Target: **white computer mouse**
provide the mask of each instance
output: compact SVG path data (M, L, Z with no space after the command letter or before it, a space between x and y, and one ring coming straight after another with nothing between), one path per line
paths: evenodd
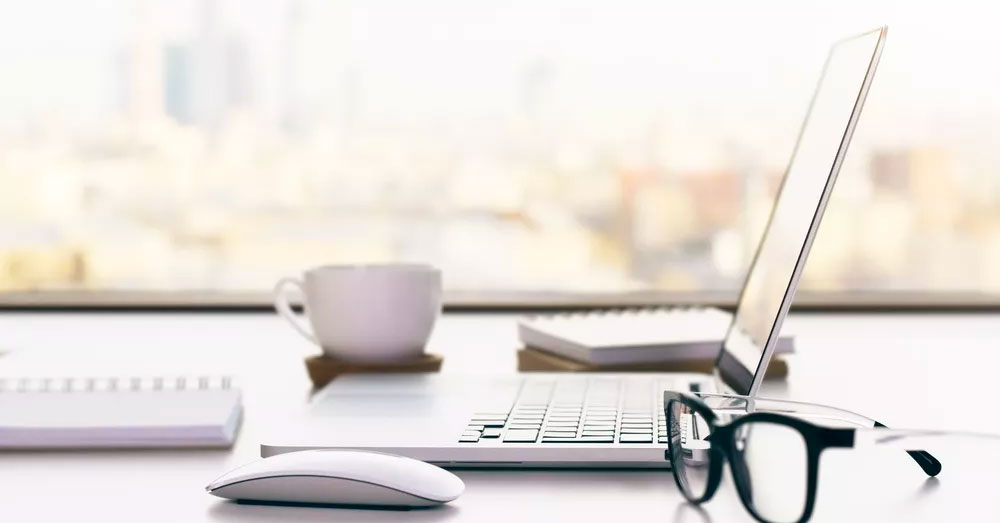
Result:
M233 470L215 480L205 488L212 495L230 499L280 502L397 507L427 507L449 502L461 495L465 484L455 475L441 468L415 459L377 452L346 450L306 450L268 457Z

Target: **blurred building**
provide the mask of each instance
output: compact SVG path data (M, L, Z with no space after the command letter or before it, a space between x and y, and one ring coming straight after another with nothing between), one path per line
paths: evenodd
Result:
M164 81L165 103L167 115L180 125L189 125L194 123L193 90L194 59L191 46L183 44L166 45L164 61Z

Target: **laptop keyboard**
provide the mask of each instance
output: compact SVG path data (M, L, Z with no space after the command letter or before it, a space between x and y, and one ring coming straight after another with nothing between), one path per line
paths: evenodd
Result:
M683 384L671 379L643 377L608 378L595 377L579 379L526 379L522 384L516 400L508 407L486 409L473 415L458 440L465 444L487 443L558 443L637 444L666 443L666 421L663 413L662 390L697 389L698 384Z

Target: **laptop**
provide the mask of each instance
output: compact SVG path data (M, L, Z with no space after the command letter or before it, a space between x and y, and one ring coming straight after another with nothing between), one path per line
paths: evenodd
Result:
M886 27L836 42L829 54L792 155L768 223L747 276L712 374L644 373L521 374L492 377L437 374L341 376L316 394L305 415L283 424L260 445L263 456L308 449L363 449L403 455L447 467L580 467L669 468L665 458L666 440L661 391L680 390L756 395L779 334L876 69L886 35Z

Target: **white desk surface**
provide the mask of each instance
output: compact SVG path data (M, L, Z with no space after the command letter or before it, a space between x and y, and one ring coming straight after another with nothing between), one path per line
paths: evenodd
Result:
M458 471L468 486L464 495L449 505L429 510L391 511L246 505L220 500L205 493L203 487L220 473L258 457L258 428L268 423L270 414L304 403L310 389L302 361L313 349L276 316L265 314L222 314L0 313L0 349L13 351L0 358L0 375L66 375L232 373L243 382L247 417L233 450L169 451L0 452L0 513L5 521L167 521L171 522L368 521L468 521L509 523L513 521L608 521L707 522L752 521L738 500L728 474L715 498L700 511L684 503L668 471ZM786 322L786 331L797 336L798 354L792 357L788 382L767 384L762 394L832 404L862 412L897 427L967 429L1000 433L996 405L1000 339L1000 314L912 315L811 315L795 315ZM930 480L900 451L866 452L830 451L822 457L817 506L813 521L1000 521L999 461L980 459L947 446L931 449L945 465L938 479ZM446 357L443 373L514 372L516 337L513 316L468 314L443 317L429 346Z

